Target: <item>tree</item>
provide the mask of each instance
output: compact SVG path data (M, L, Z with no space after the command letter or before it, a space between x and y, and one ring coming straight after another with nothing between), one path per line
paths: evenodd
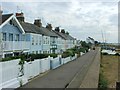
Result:
M84 41L82 41L80 42L82 47L89 49L91 47L91 43L87 43Z
M97 41L95 41L95 45L101 44Z

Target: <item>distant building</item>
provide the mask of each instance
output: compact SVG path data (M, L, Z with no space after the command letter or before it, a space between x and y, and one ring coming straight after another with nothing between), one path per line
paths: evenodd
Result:
M93 38L89 37L86 39L87 44L88 43L90 43L94 45L95 44L95 40Z

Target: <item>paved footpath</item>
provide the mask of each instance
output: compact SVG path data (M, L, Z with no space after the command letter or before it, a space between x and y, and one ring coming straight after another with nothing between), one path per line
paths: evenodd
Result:
M20 88L79 88L88 71L89 69L89 68L93 62L95 57L98 52L98 49L94 50L92 50L84 55L80 57L75 60L68 63L56 69L52 70L46 74L41 77L36 78L28 83L22 87Z
M93 62L86 75L83 81L82 80L82 85L81 83L80 88L96 88L97 90L98 87L99 77L100 63L100 48Z

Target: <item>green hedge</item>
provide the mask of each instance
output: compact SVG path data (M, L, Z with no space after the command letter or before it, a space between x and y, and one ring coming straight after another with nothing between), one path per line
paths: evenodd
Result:
M80 47L82 48L73 47L75 48L67 49L64 53L63 51L62 57L65 58L70 56L74 56L75 54L75 53L79 55L80 53L81 52L86 53L84 52L88 52L88 48Z
M103 52L102 55L108 55L108 53L107 52Z
M62 58L67 58L65 57L73 56L71 57L75 56L76 50L75 52L74 48L70 49L68 49L64 52L62 54Z
M17 56L12 57L4 58L0 60L1 62L8 61L16 59L22 59L20 60L31 61L29 60L34 61L32 60L37 59L48 58L46 57L50 56L54 58L57 57L57 54L31 54L27 55L23 55Z
M57 54L30 54L29 57L31 57L32 61L34 59L38 59L47 58L49 56L54 58L57 57Z
M22 57L20 56L13 56L15 57L10 57L1 59L0 62L8 61L16 59L22 59Z

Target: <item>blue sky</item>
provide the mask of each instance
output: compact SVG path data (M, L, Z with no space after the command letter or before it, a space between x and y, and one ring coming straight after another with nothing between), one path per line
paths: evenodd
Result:
M2 5L2 9L4 14L9 13L15 13L22 10L23 14L24 12L25 20L26 22L30 22L33 23L34 21L34 19L40 18L42 21L44 27L47 23L52 23L53 27L59 26L67 31L69 31L71 35L77 38L77 39L84 40L89 36L94 38L96 40L103 41L101 32L103 32L107 42L118 42L118 0L98 0L100 1L94 0L67 0L69 1L63 0L58 1L52 0L39 0L41 1L32 0L24 2L23 2L24 0L19 1L11 0L4 0L0 5ZM10 1L15 1L13 2ZM17 8L18 7L20 8Z

